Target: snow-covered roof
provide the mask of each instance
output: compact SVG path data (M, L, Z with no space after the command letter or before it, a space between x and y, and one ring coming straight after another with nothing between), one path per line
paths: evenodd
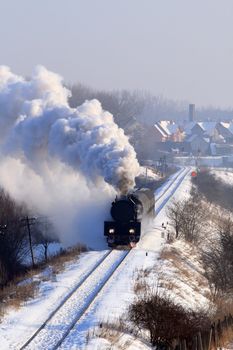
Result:
M213 133L216 127L217 123L218 122L199 122L198 125L209 135Z
M230 123L228 122L220 122L220 123L224 128L228 129L230 125Z
M170 136L175 133L179 130L179 128L177 124L171 121L162 120L164 121L159 121L158 123L169 136Z
M233 135L233 122L230 122L228 128L228 129Z
M155 124L154 125L154 126L159 132L163 137L167 137L168 135L165 131L165 129L164 131L162 127L161 129L161 126L157 123Z

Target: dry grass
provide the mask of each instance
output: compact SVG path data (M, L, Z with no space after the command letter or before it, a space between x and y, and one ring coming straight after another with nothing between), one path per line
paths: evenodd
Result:
M233 315L233 301L232 294L231 294L227 296L221 295L217 295L217 297L215 299L216 312L215 315L215 320L222 319L227 315L229 314Z
M142 334L135 330L135 327L130 327L128 323L126 324L123 319L119 319L113 323L109 322L105 322L101 323L98 327L93 328L92 330L88 332L86 339L86 345L93 338L101 338L106 340L111 344L105 350L111 350L115 349L124 350L129 348L133 343L135 339L140 340L143 344L150 345L146 338Z
M169 260L173 261L179 259L180 259L180 255L178 251L173 247L168 247L170 248L165 248L161 251L159 259L160 258L162 260Z
M54 256L48 260L48 263L51 267L52 265L53 271L56 275L57 274L63 271L67 262L70 262L78 258L81 253L88 250L87 249L85 246L80 246L80 245L70 249L66 250L62 250L58 255Z
M30 299L34 298L36 296L38 289L39 285L39 281L33 281L29 283L22 285L16 285L13 283L11 283L5 287L0 291L0 316L3 317L7 309L12 308L17 309L23 304Z
M229 329L224 331L220 340L221 345L222 349L223 347L227 349L230 344L231 344L231 348L232 347L233 335L233 330L232 330Z
M145 280L141 280L141 279L137 281L136 281L134 285L134 291L136 295L140 295L138 294L144 293L147 288L147 284Z

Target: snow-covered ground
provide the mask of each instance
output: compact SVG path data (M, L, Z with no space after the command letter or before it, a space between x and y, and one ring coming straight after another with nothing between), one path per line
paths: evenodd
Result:
M220 170L216 169L212 169L211 171L216 177L217 178L228 184L233 186L233 169L230 171L226 169L227 170L223 169Z
M115 322L126 313L128 307L134 298L134 285L137 271L149 269L156 265L157 259L165 241L161 234L163 230L161 227L162 222L167 222L166 213L166 207L173 198L183 198L189 193L190 185L190 180L189 169L181 169L169 179L155 195L157 199L156 206L156 217L152 226L148 227L144 231L142 238L137 248L132 250L120 267L103 289L99 294L97 301L92 304L83 318L68 336L62 347L64 349L86 349L86 337L89 331L102 322ZM18 349L34 332L44 321L48 316L59 304L61 300L96 263L107 251L97 252L96 251L83 254L80 260L73 263L66 267L65 271L57 275L56 279L51 278L47 278L47 281L41 282L38 295L35 299L28 302L18 310L11 310L4 318L0 329L1 349ZM105 339L92 340L88 347L90 349L106 349L109 342ZM132 342L129 349L146 349L149 345L143 344L138 340ZM68 313L64 318L69 320ZM91 291L87 290L87 298ZM57 328L61 327L58 323Z
M139 176L147 177L149 179L155 180L159 180L161 178L153 169L149 167L141 166L140 169L140 174Z

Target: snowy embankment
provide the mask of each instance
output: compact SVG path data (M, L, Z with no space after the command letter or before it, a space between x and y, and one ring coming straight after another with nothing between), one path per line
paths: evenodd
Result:
M132 251L129 258L124 261L121 267L101 292L97 302L93 303L79 326L74 328L68 337L62 347L68 349L86 349L86 335L101 322L109 322L114 323L125 314L129 305L134 300L134 284L137 277L137 271L152 269L158 262L158 258L165 241L161 236L161 223L167 221L166 216L166 207L171 199L181 197L188 195L190 187L190 177L187 170L181 169L178 174L174 175L164 184L160 190L156 192L156 209L157 215L151 228L144 232L140 243L137 248ZM102 255L106 252L93 252L85 253L81 259L67 267L65 271L57 276L55 281L47 277L47 281L41 282L39 292L37 298L29 302L23 307L17 311L13 310L5 317L1 325L0 336L2 340L1 349L15 349L19 348L41 324L56 307L64 296L81 279L83 275L89 271ZM105 349L109 341L104 339L92 340L90 349L97 349L97 341L100 349ZM136 349L140 349L139 340L132 346ZM90 294L90 290L86 290L87 296ZM69 315L64 316L69 320Z
M224 168L220 170L218 169L211 169L211 173L212 173L217 177L215 178L219 179L224 182L228 184L233 186L233 170L232 168L230 172L229 169L224 169Z

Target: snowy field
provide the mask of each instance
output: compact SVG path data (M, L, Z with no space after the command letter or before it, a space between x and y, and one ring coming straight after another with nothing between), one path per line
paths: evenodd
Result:
M166 207L173 198L180 199L188 196L190 188L190 169L181 169L178 173L174 174L155 194L156 201L156 217L151 226L146 227L137 248L132 250L123 263L100 293L97 300L91 305L88 311L69 335L62 346L62 349L106 349L109 344L105 339L93 339L87 347L86 340L87 333L101 322L109 322L113 323L125 314L129 305L134 299L134 293L133 288L138 269L146 270L156 265L159 254L166 240L162 237L162 222L167 222L166 211ZM1 324L0 334L1 342L1 349L18 349L43 322L48 316L59 304L64 297L84 275L88 273L103 255L106 254L106 251L94 251L92 252L84 253L80 259L67 266L64 272L60 273L55 277L50 275L49 269L44 272L45 276L45 281L40 283L39 293L35 299L28 302L18 310L11 310L6 316ZM144 349L149 348L149 345L141 344L139 340L136 340L129 349ZM69 313L62 317L69 320ZM42 348L38 346L34 349L45 349L44 344ZM90 290L86 291L88 297Z
M213 169L212 168L211 173L213 173L216 177L217 178L228 184L233 186L233 170L232 168L230 172L228 169L220 169L222 170L217 169Z

